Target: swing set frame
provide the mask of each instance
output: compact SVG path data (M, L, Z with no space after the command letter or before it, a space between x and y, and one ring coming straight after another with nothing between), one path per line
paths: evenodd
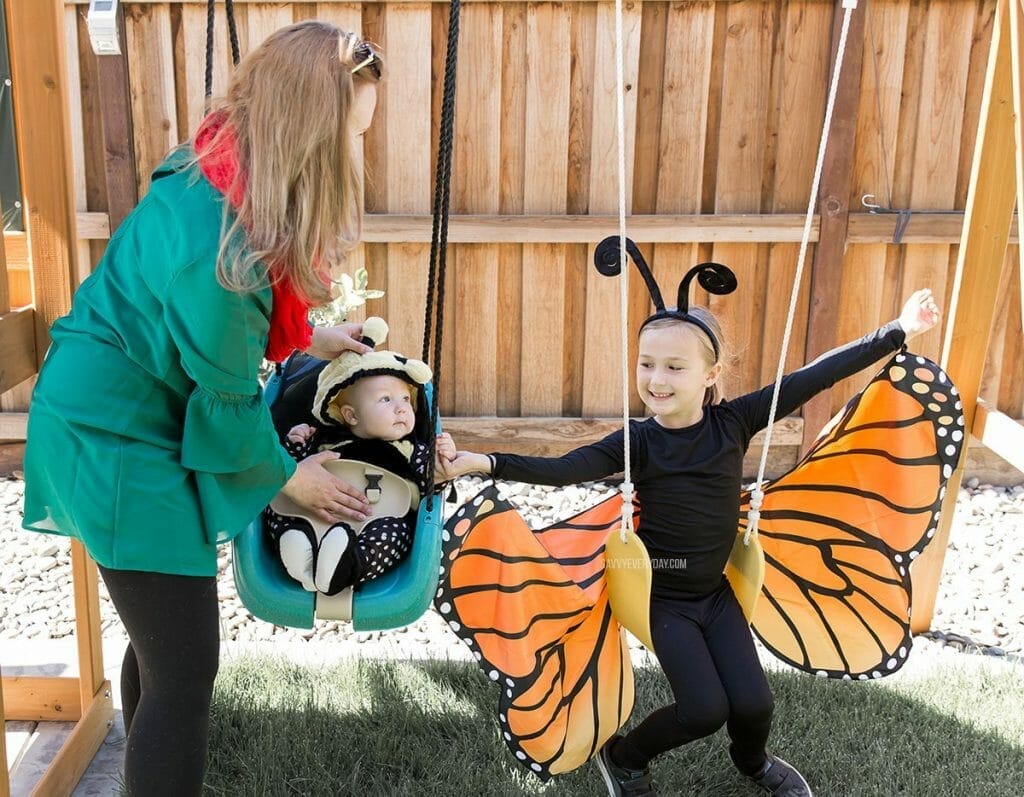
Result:
M1024 471L1024 427L978 398L998 293L998 286L1016 205L1024 207L1024 0L998 0L951 305L948 309L941 364L960 388L966 427L987 447L1015 467ZM0 349L4 357L0 393L37 373L47 346L49 325L70 308L71 297L80 279L73 197L62 0L31 2L9 0L4 4L10 48L19 157L26 202L27 237L32 255L33 307L11 311L6 284L0 279ZM71 547L79 673L76 677L46 678L3 677L0 693L0 714L5 719L74 721L74 728L32 794L70 795L104 739L113 721L110 684L103 677L97 569L77 541ZM963 457L950 478L936 537L912 568L915 596L911 626L918 633L930 625L964 462ZM0 768L0 797L10 794L6 766ZM1018 214L1018 235L1024 240L1024 219ZM0 735L0 759L7 761L4 740ZM821 206L830 194L826 177ZM1017 181L1004 179L1012 170Z

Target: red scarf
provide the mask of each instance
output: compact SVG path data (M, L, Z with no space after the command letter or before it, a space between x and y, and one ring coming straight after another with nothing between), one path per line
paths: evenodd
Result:
M236 137L232 128L225 128L215 147L204 151L225 125L223 114L212 113L205 118L196 133L194 144L195 150L202 153L198 162L202 174L221 194L225 195L237 212L244 198L245 182L244 178L235 183L239 168ZM277 279L272 265L271 274L273 299L268 340L265 352L266 360L281 362L295 350L306 350L312 343L312 330L308 322L308 311L312 305L304 301L294 290L290 279ZM234 189L228 194L234 184Z

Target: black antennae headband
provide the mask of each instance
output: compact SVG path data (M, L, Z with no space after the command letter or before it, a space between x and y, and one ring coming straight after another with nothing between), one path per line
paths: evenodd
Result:
M720 354L720 345L715 335L706 323L689 312L689 290L692 280L696 278L701 287L712 294L723 295L733 292L737 286L737 280L733 271L723 264L712 262L701 263L691 268L680 282L677 295L677 307L666 308L659 288L648 265L634 242L627 238L626 243L627 252L643 278L655 307L655 313L647 318L641 325L640 330L653 321L665 318L680 320L693 324L704 331L711 341L717 358ZM621 269L620 236L609 236L600 242L595 249L594 260L597 271L606 276L618 276Z

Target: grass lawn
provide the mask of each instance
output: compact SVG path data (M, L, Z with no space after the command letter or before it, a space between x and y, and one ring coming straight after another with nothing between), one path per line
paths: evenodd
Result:
M470 664L433 661L351 660L328 668L310 668L274 659L245 658L223 664L213 708L207 794L244 795L603 795L603 784L593 763L544 784L517 766L499 739L496 716L497 693L492 683ZM875 683L843 683L789 673L769 672L777 703L771 748L802 770L819 797L865 795L1014 795L1024 793L1024 667L1008 665L984 670L953 665L921 678L894 677ZM658 759L653 766L656 784L665 795L753 795L761 793L730 767L724 730ZM671 701L664 679L659 670L637 669L637 705L629 728L653 708Z

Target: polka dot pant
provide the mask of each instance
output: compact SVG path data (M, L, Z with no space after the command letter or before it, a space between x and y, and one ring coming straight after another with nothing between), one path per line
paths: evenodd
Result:
M373 520L364 527L357 539L356 550L361 566L357 585L375 579L397 566L408 554L411 548L413 537L413 527L406 518L392 517L384 517Z

